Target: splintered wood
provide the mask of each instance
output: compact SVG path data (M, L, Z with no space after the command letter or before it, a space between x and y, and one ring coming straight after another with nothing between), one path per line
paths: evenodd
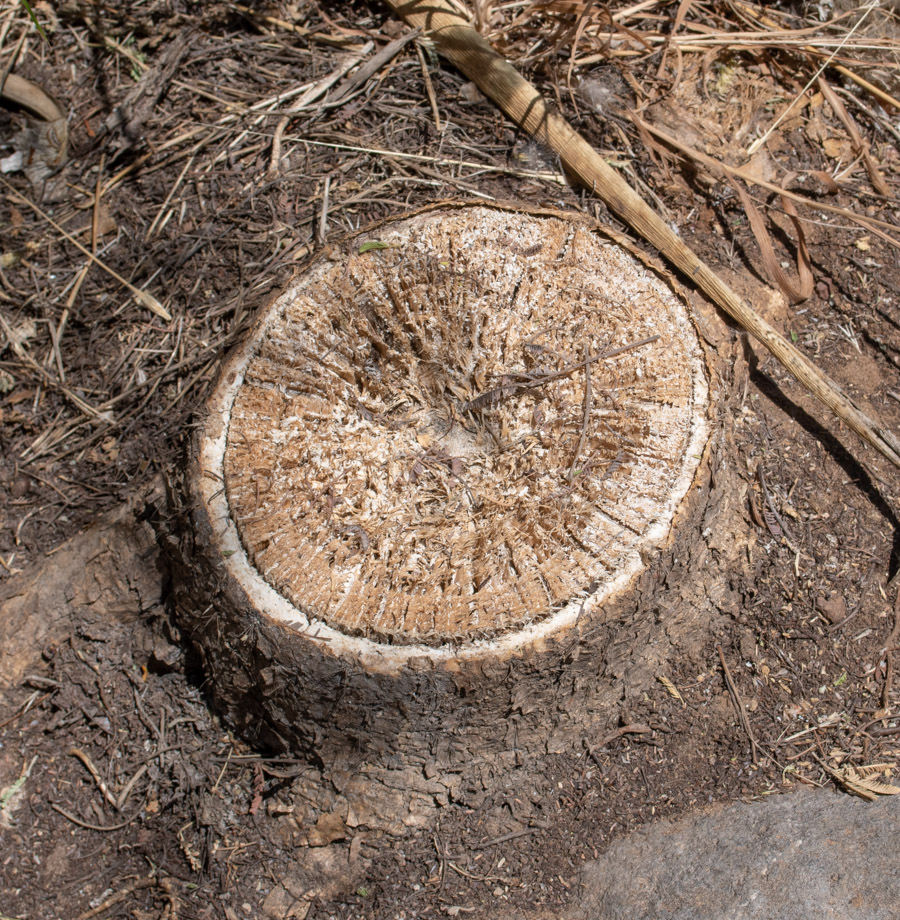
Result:
M250 567L310 623L384 643L429 646L498 638L622 591L641 567L641 553L665 542L680 503L691 484L708 435L708 382L703 353L684 304L651 270L578 219L473 206L435 209L380 227L375 236L360 235L318 261L268 309L219 392L226 430L213 474L224 476L224 500Z

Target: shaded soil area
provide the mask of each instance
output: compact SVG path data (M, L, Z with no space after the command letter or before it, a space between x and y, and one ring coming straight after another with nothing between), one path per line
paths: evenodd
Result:
M160 573L161 603L101 610L75 602L72 634L55 637L3 700L0 725L0 913L16 917L337 917L537 916L577 898L578 868L628 830L712 802L764 796L802 785L830 785L841 766L900 762L899 600L900 475L843 429L737 329L711 318L705 328L724 355L734 353L740 407L733 420L736 455L744 484L742 564L722 590L734 599L727 628L661 672L654 691L622 708L615 733L586 727L583 753L535 760L530 782L463 799L443 809L435 826L400 838L347 822L311 826L307 762L247 748L209 714L201 674L170 618ZM15 71L48 89L71 111L67 166L36 187L21 173L3 176L0 371L0 596L9 597L33 567L62 565L61 543L140 491L172 464L223 356L260 305L319 247L370 221L440 197L499 198L607 215L602 205L563 182L550 158L377 4L271 4L250 13L237 5L155 0L145 4L36 6L50 40L28 34ZM680 141L726 160L770 124L810 63L778 48L669 54L654 49L616 56L628 33L571 63L560 18L508 23L499 15L486 29L607 157L679 227L684 237L846 390L896 431L900 426L900 272L895 241L851 221L810 211L803 222L816 284L811 297L794 307L765 287L758 248L739 200L720 178L648 140L626 116L631 105L656 124L681 127ZM896 225L897 135L890 122L854 82L834 80L892 197L879 194L843 120L815 96L777 126L757 163L762 175L802 174L811 198ZM790 268L796 239L777 199L756 188L778 258ZM90 262L73 238L135 287L152 293L172 319L153 313L99 264ZM662 3L623 29L672 32L675 9ZM29 26L24 8L5 6L4 60ZM697 28L738 29L722 3L698 10ZM399 45L356 83L353 68L394 41ZM10 135L22 113L1 113L2 138ZM558 43L533 44L541 28Z

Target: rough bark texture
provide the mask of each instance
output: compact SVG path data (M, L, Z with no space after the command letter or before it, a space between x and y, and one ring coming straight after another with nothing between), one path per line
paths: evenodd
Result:
M713 404L710 439L666 541L643 553L643 567L629 587L560 630L515 647L482 654L406 655L400 662L380 667L376 655L349 654L342 644L319 640L313 629L297 630L261 610L231 571L231 551L222 552L222 523L213 519L206 497L201 442L221 420L201 419L185 465L169 482L170 514L163 542L172 563L175 602L179 619L202 656L210 691L224 717L255 743L304 753L310 758L310 826L327 835L332 820L349 827L368 826L396 833L427 820L435 807L452 800L475 804L513 771L527 770L530 759L585 749L601 737L640 692L665 671L668 658L696 650L714 628L720 614L733 608L727 576L743 545L740 509L744 494L734 470L723 377L726 362L711 353L707 355Z

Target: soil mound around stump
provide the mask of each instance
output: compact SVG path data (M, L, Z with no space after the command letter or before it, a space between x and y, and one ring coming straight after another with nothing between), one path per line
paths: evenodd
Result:
M719 379L683 301L664 279L592 223L575 214L447 203L371 228L322 253L265 311L224 368L192 445L188 464L172 482L176 605L203 656L215 696L231 720L278 747L306 750L331 773L426 768L425 800L458 796L460 767L502 753L561 750L579 743L586 725L609 722L626 683L644 675L677 635L679 618L697 627L710 603L697 601L699 585L681 589L660 629L658 567L688 565L708 507L709 474L719 442L712 396Z

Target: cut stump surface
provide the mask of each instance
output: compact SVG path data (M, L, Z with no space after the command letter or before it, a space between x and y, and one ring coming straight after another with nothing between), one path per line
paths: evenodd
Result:
M684 565L673 553L697 543L708 500L716 375L683 300L660 275L584 218L554 212L449 203L380 225L326 250L267 308L223 370L182 475L176 483L177 607L206 660L216 696L233 720L283 747L303 748L333 767L364 761L369 772L431 762L439 770L520 745L556 751L583 734L585 720L614 716L610 703L622 697L623 661L652 653L660 584L653 567Z

